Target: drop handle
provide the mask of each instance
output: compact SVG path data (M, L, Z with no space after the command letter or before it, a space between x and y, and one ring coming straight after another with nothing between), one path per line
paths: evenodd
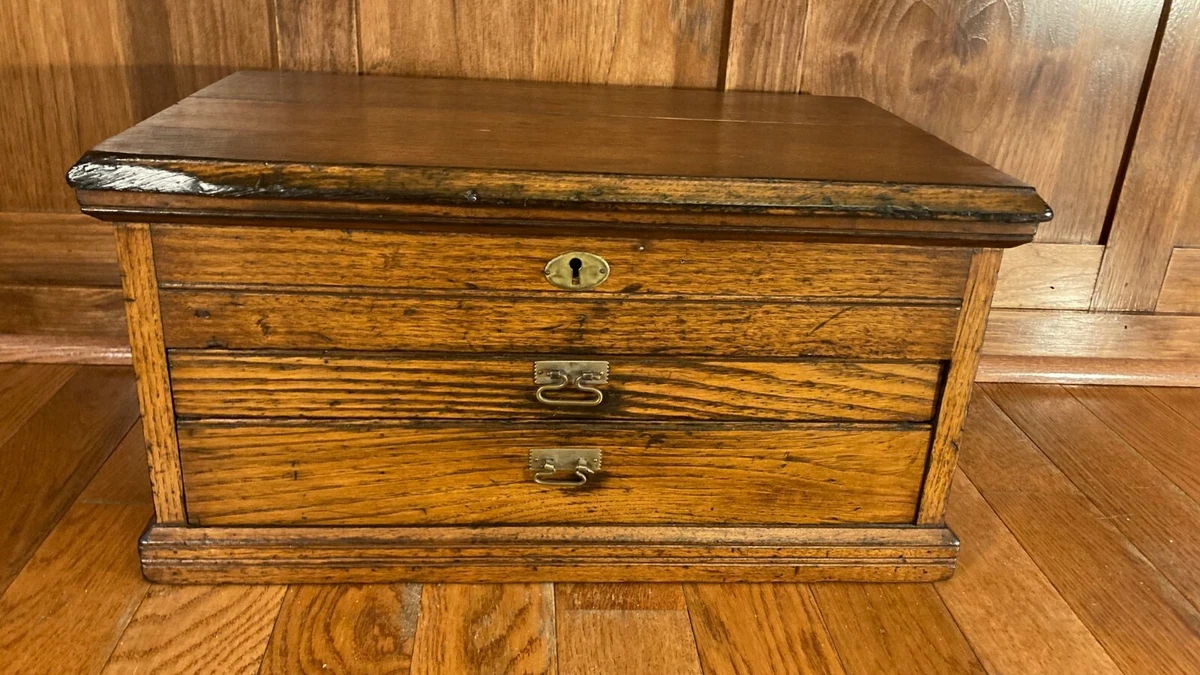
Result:
M604 401L604 393L596 386L608 384L609 364L603 361L539 361L534 363L534 383L539 385L535 393L536 399L544 405L566 407L596 407ZM565 391L586 394L586 398L559 398L552 393Z
M541 485L572 488L583 486L600 471L601 461L601 450L593 448L548 448L531 450L529 457L529 469L534 472L533 478L534 482Z

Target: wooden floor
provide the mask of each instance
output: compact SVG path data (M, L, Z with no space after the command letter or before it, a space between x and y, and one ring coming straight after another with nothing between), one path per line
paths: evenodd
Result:
M455 585L199 587L151 586L139 575L135 542L151 515L131 373L122 367L0 366L0 671L7 673L544 673L1048 673L1200 673L1200 390L1012 385L987 385L976 391L952 498L950 523L963 541L959 571L951 581L930 585Z

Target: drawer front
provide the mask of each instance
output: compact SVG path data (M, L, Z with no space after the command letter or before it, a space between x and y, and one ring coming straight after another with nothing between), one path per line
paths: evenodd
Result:
M582 353L795 357L811 356L868 359L940 360L950 357L958 306L764 302L632 300L564 293L554 298L461 297L284 292L244 292L217 290L163 289L160 299L166 346L172 348L400 350L405 351L504 352L548 354Z
M189 521L197 525L288 525L609 524L895 524L913 522L930 439L927 425L687 425L657 425L638 428L571 424L447 425L400 423L310 423L180 422L179 437ZM585 487L537 485L528 462L531 448L593 448L602 451L601 468Z
M549 284L543 272L547 262L565 252L584 251L603 257L610 265L610 277L589 292L600 295L639 296L659 294L712 296L863 299L903 301L922 300L956 302L962 296L971 256L970 249L786 242L712 241L581 237L522 237L476 234L427 234L306 228L155 226L152 234L159 280L166 285L207 285L348 287L425 291L565 292Z
M604 359L608 366L607 382L595 385L598 396L575 388L555 389L548 383L538 401L533 359L495 358L404 358L399 355L252 353L172 350L169 359L176 414L183 417L292 418L324 419L339 418L563 418L634 419L927 421L931 419L941 371L940 363L823 361L761 361L588 357L577 357L584 360ZM598 405L579 405L597 400Z

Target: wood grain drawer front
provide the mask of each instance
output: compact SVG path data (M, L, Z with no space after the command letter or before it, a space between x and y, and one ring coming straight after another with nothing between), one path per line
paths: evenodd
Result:
M167 347L174 348L399 350L406 351L498 352L553 354L588 352L710 356L826 357L872 359L936 360L949 358L959 308L946 305L889 305L824 303L668 301L569 296L550 299L460 298L406 295L241 292L168 289L159 293Z
M189 520L197 525L374 525L539 524L568 527L574 524L761 524L910 523L914 518L931 433L927 426L834 425L668 426L636 429L615 425L531 424L458 426L393 423L263 423L181 422L179 433ZM603 451L602 471L583 489L537 485L527 464L530 448L595 447Z
M160 281L169 285L214 285L350 287L404 290L565 293L548 283L542 272L548 261L567 251L588 251L609 261L612 275L590 293L602 295L703 295L707 296L844 298L957 301L962 295L972 252L968 249L785 242L713 241L576 237L521 237L472 234L428 234L307 228L215 227L156 225L153 232L156 263Z
M536 400L532 360L507 358L405 358L395 355L309 355L195 351L172 351L169 359L176 413L182 417L297 418L580 418L638 419L926 421L931 419L941 368L939 363L816 361L730 361L687 359L612 358L608 383L600 387L604 400L596 407L581 408L547 405Z

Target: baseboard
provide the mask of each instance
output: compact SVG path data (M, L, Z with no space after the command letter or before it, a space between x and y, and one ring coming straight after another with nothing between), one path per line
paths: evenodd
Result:
M131 365L131 351L128 342L124 340L78 336L56 336L0 334L0 363L65 363L91 365Z

